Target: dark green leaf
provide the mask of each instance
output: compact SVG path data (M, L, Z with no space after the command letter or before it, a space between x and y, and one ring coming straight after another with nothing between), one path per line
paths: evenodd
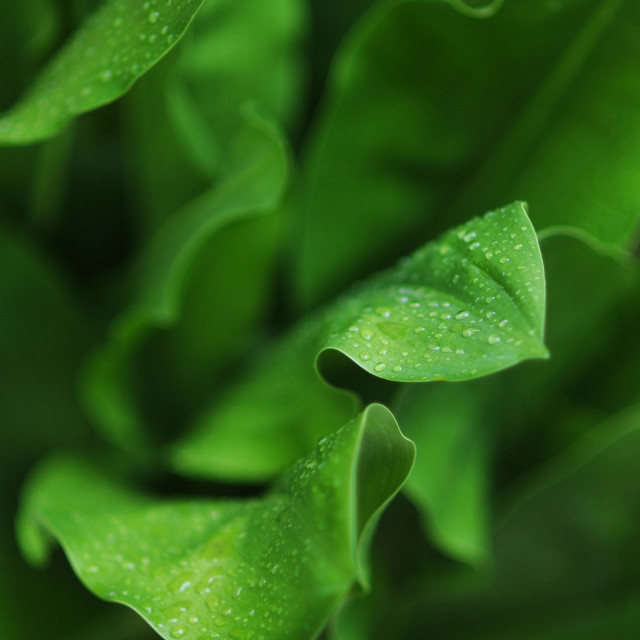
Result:
M417 445L416 461L404 490L420 511L424 528L438 549L454 558L475 566L486 563L491 555L490 542L491 516L489 504L490 450L496 426L490 422L490 398L495 403L499 402L492 384L484 382L459 385L445 385L411 386L401 396L397 404L397 417L404 430Z
M414 238L462 221L470 210L485 210L499 203L525 198L531 205L536 229L571 225L593 236L613 252L632 249L637 238L640 207L636 198L635 152L640 98L635 77L637 5L621 1L573 0L569 2L507 2L489 21L457 14L443 2L382 2L354 28L340 51L329 82L327 98L307 144L294 285L299 303L307 306L319 303L354 278L392 259L399 245L412 246Z
M225 180L171 218L155 235L143 255L136 271L138 281L132 304L116 321L111 340L91 361L84 388L87 407L95 421L111 439L128 448L140 449L149 436L135 388L133 361L143 343L159 330L182 329L183 336L176 337L179 373L188 375L180 384L200 388L200 376L225 365L229 354L236 355L239 340L254 326L265 308L265 279L273 259L273 231L260 225L259 219L272 212L279 204L287 183L289 169L286 145L273 125L252 111L247 111L247 126L236 141L235 157ZM233 250L218 249L213 241L228 226L254 219L261 236L249 255L245 234L222 236L234 242ZM192 276L197 281L199 306L186 324L181 324L183 307ZM227 257L227 261L211 269L217 253ZM219 321L221 303L228 317ZM227 281L232 281L231 290L225 286ZM203 250L211 254L203 259ZM217 330L212 330L212 323L217 323ZM173 363L163 363L169 370ZM244 295L237 295L241 287Z
M450 638L484 638L611 637L605 630L622 629L622 637L634 635L637 622L637 601L638 561L636 527L640 496L635 476L640 457L640 411L637 406L620 412L590 432L569 450L533 474L512 493L507 515L495 534L495 582L486 594L440 606L438 613L432 611L423 629L436 634L444 628ZM421 631L414 627L413 632L419 638Z

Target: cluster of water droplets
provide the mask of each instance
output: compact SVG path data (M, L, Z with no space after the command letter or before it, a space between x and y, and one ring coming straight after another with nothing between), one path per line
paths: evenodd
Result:
M444 379L464 379L500 369L525 357L539 357L545 353L541 344L544 298L544 276L535 234L519 204L486 215L450 232L438 241L427 245L386 274L366 285L353 296L347 307L351 322L335 331L329 340L329 346L342 350L369 371L390 379L409 381Z
M342 589L346 590L353 576L350 528L349 483L357 434L354 423L330 438L321 439L315 451L292 468L276 490L259 500L219 502L198 501L162 504L134 503L117 515L77 515L77 530L100 533L81 536L77 555L79 569L93 590L112 601L127 603L143 615L162 634L173 639L200 640L222 638L236 640L265 640L303 632L311 634L323 621ZM323 587L311 599L299 596L319 589L321 579Z
M49 135L72 117L115 99L140 75L156 62L180 38L200 4L199 0L114 0L93 14L38 78L29 94L0 120L0 137L19 140Z

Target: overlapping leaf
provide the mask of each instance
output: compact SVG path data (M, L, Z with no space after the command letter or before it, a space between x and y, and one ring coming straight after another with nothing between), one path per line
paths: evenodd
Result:
M373 525L385 504L394 496L408 474L414 456L413 444L402 436L390 412L380 405L372 405L360 416L332 436L320 442L314 452L297 463L271 492L261 499L244 501L180 500L162 502L140 495L107 479L86 464L72 459L57 459L39 470L25 495L19 532L24 552L34 563L43 561L53 535L64 547L74 568L87 587L103 598L126 604L142 615L163 638L309 638L315 635L356 580L367 586L366 553Z
M484 380L481 384L411 386L401 396L397 404L396 414L400 423L416 444L417 450L416 462L406 486L405 491L419 509L425 531L439 549L456 559L474 566L485 565L491 556L490 533L491 529L490 490L490 453L496 425L488 421L490 400L497 404L500 400L493 385Z
M525 359L548 356L542 341L545 297L544 273L536 237L522 203L516 203L450 231L389 271L367 281L312 318L290 337L286 337L240 384L202 416L193 433L175 447L172 457L181 473L227 478L263 479L278 471L288 455L336 426L331 422L353 410L353 402L337 391L330 391L313 370L313 360L323 351L333 350L342 353L372 375L396 382L424 382L436 380L465 380L501 370ZM247 449L247 442L255 442L255 448Z
M496 573L493 586L486 594L439 606L439 614L431 610L426 627L416 616L413 631L417 638L428 627L430 634L445 631L451 638L541 638L555 635L574 638L607 637L616 630L623 636L633 634L637 624L638 574L636 539L636 516L640 497L634 477L640 454L640 414L637 406L620 412L589 433L568 451L542 468L511 494L509 514L496 533Z
M632 249L638 232L635 155L640 95L635 88L635 30L639 17L635 3L578 0L560 3L508 2L487 21L457 13L445 4L418 1L382 3L352 31L336 60L327 91L327 99L306 148L295 285L299 303L312 306L379 263L390 260L399 243L411 244L416 235L443 230L443 222L459 223L471 208L487 209L496 203L525 198L531 204L536 228L571 226L605 244L613 252Z
M181 47L142 79L123 101L128 149L137 159L133 183L136 191L141 231L153 230L187 200L203 183L209 185L224 174L229 150L243 122L241 107L250 102L288 131L299 118L303 69L301 45L306 26L305 6L295 0L278 0L267 5L257 0L218 0L206 3L197 14Z
M31 144L54 136L76 116L115 100L128 90L133 82L178 42L203 0L171 0L165 3L158 0L108 0L87 22L41 73L28 93L9 111L0 118L0 144Z
M279 132L265 119L250 110L245 129L237 140L236 156L230 165L228 177L216 187L173 217L154 237L138 266L138 286L131 305L116 322L111 340L91 361L84 387L86 404L95 421L111 439L128 448L139 449L150 437L136 392L134 359L142 345L159 330L177 328L177 347L170 351L174 356L164 375L182 380L178 383L195 392L225 364L225 357L236 352L263 312L268 288L265 283L273 256L274 233L272 229L260 225L258 220L278 206L288 179L287 151ZM233 242L232 250L212 244L218 234L229 226L255 219L260 237L249 244L246 233L223 236L226 241ZM198 268L196 306L186 325L180 325L182 308L188 291L188 279L194 268ZM221 318L219 305L224 305L225 311ZM220 264L218 254L227 257Z

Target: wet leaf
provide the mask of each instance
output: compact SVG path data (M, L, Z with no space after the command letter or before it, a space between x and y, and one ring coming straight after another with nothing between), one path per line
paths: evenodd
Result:
M341 352L370 374L394 382L418 382L471 379L504 369L526 359L548 357L542 342L545 296L543 267L535 233L522 203L516 203L454 229L387 272L371 278L313 316L271 348L233 388L199 417L192 431L172 449L170 456L176 469L187 475L250 481L269 478L281 470L298 450L334 429L354 411L354 397L327 386L314 369L314 362L327 351Z
M113 101L125 93L137 78L144 73L179 41L203 0L173 0L169 2L128 0L109 0L96 11L41 73L25 96L0 118L0 144L19 145L35 143L54 136L75 117Z
M339 350L373 375L400 382L424 382L434 380L464 380L495 372L529 358L544 358L549 356L542 342L545 300L545 286L543 266L535 232L528 218L525 203L516 203L475 219L428 244L395 268L372 279L345 297L329 315L333 330L326 342L326 347Z
M19 530L23 551L32 562L42 562L54 537L64 548L75 571L88 588L104 599L126 604L143 616L164 639L226 637L236 640L251 637L304 639L316 634L356 580L366 587L368 579L366 555L374 524L385 506L402 484L412 465L414 445L402 436L390 412L381 405L374 405L331 437L320 442L314 452L294 465L271 492L258 500L234 501L190 500L160 501L134 492L106 478L86 463L64 458L46 463L33 477L25 495Z

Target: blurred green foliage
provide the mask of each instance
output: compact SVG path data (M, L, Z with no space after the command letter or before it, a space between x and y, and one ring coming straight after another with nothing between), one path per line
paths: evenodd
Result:
M203 0L23 0L0 9L0 637L12 640L181 638L378 640L384 638L635 638L640 620L640 573L637 555L640 403L640 273L635 256L640 245L640 5L630 0L347 0ZM44 572L23 561L12 524L18 513L21 549L30 562L44 561L56 537L72 563L54 551ZM99 601L88 590L140 612Z

